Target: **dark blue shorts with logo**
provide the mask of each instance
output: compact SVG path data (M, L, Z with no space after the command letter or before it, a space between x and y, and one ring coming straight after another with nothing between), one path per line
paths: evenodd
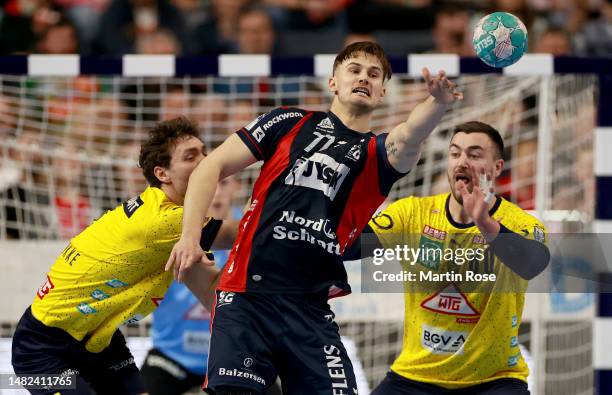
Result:
M357 387L352 364L340 339L339 330L327 301L327 293L303 295L250 293L238 293L217 291L211 326L211 339L208 366L208 374L203 388L211 395L228 388L250 391L260 395L280 377L284 394L299 395L357 395Z
M132 395L146 392L140 373L120 331L115 332L109 346L99 353L92 353L85 349L85 341L78 341L66 332L58 328L48 327L36 319L28 308L20 319L13 337L12 348L12 364L16 375L44 374L59 375L74 375L76 383L76 388L59 390L52 388L31 389L30 393L38 395L54 395L58 393L62 395L90 395L99 394Z

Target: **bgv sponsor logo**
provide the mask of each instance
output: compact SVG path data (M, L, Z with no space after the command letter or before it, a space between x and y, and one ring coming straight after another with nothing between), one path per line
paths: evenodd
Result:
M333 201L338 191L349 172L350 168L343 164L337 162L330 156L318 152L307 158L301 158L297 160L290 172L285 179L285 184L305 187L321 191L326 196Z
M462 332L448 331L442 328L434 327L424 324L422 324L422 340L421 338L422 347L434 354L463 354L463 346L468 335L468 332Z

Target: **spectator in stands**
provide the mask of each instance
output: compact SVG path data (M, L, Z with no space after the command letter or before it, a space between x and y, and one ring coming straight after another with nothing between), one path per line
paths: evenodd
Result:
M571 44L569 36L563 29L557 28L549 28L542 33L537 41L534 52L551 54L556 56L571 55Z
M586 23L579 34L578 41L578 52L583 55L594 56L612 56L612 0L604 0L599 16L595 19Z
M346 23L346 14L345 9L352 2L345 0L310 0L306 1L286 0L264 0L263 3L278 17L275 18L283 29L298 30L311 30L315 29L334 30L344 30Z
M113 0L102 16L94 48L98 54L119 55L135 52L137 42L140 36L155 32L160 29L164 29L172 33L180 43L187 42L187 36L184 27L184 22L179 10L167 0Z
M231 108L229 112L230 115L229 120L229 128L225 129L226 136L219 136L224 140L228 136L232 134L251 122L255 119L256 115L256 109L252 101L248 99L238 99L233 102Z
M533 210L535 207L535 182L536 172L537 150L537 140L534 136L524 140L518 143L514 152L512 152L511 173L512 183L511 181L512 190L511 195L514 202L522 208L526 210Z
M237 21L241 9L250 5L254 0L211 0L210 5L210 18L194 30L190 44L192 53L201 55L227 53L237 52L237 36L238 30Z
M18 177L12 181L12 185L7 185L0 193L1 206L6 223L6 237L14 239L54 238L56 231L50 227L49 194L40 192L48 190L47 179L43 166L44 160L41 147L42 143L42 137L38 130L23 130L16 140L17 146L9 152L10 159L18 171Z
M207 146L215 147L222 140L228 128L229 104L225 98L219 94L207 94L200 96L193 100L190 113L192 119L198 122L201 129L207 134L201 137Z
M433 0L414 0L410 1L396 0L357 0L350 2L348 9L348 28L352 31L399 30L413 31L416 30L430 30L434 24L435 13Z
M27 53L32 52L35 48L38 37L51 26L58 23L62 19L62 15L59 9L46 0L10 0L0 2L3 6L0 12L0 54Z
M167 87L166 91L162 96L161 104L159 109L160 111L160 121L164 121L180 117L180 116L185 114L188 110L190 106L190 93L185 91L185 87L181 85L171 85Z
M146 180L143 176L142 171L137 165L136 160L140 152L140 144L134 141L119 147L119 157L124 159L125 161L118 163L114 168L114 179L115 193L118 201L117 204L139 195L147 186Z
M181 44L173 33L166 29L157 29L157 30L139 35L136 40L136 50L138 54L151 54L149 55L165 54L176 55L182 53L182 48Z
M467 10L457 6L449 6L440 9L436 15L433 31L433 35L435 46L434 51L440 53L450 53L465 56L473 56L473 49L471 44L470 29L470 16Z
M3 139L9 136L14 134L16 126L17 118L18 108L9 97L4 95L0 93L0 138Z
M38 41L36 47L36 52L46 54L79 54L79 45L76 28L68 19L62 19L60 22L47 28Z
M343 47L345 47L353 43L358 42L368 41L371 42L378 42L372 33L360 32L351 32L346 35L346 36L344 40Z
M535 16L532 8L530 7L529 0L493 0L489 3L490 5L486 13L490 13L500 11L508 12L518 17L524 24L529 32L533 32L532 28L534 25Z
M53 204L55 208L55 214L57 218L57 230L59 238L63 239L67 239L71 238L79 233L89 225L91 218L91 206L88 198L81 188L85 171L83 162L79 156L80 151L76 144L69 142L65 142L59 151L55 152L51 161L55 195L53 198Z
M323 111L329 106L330 102L329 97L319 84L312 82L306 82L304 89L301 93L301 98L300 102L299 107L307 109L311 111Z
M242 9L238 19L238 32L237 36L238 52L242 54L273 54L275 47L276 34L271 18L263 8L257 7Z

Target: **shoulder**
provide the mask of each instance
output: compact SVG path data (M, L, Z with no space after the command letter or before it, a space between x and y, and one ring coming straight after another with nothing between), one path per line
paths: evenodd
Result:
M515 231L526 226L536 226L544 230L544 225L538 218L524 210L517 205L505 199L500 197L501 201L499 208L495 216L501 223L509 229Z
M448 197L448 193L444 193L442 194L422 197L412 196L400 199L393 203L392 206L395 206L404 210L419 210L432 209L436 208L439 209L443 209L446 201Z

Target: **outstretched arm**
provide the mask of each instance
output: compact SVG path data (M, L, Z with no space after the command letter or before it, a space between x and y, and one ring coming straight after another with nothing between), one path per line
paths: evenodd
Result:
M407 120L393 128L387 137L386 144L387 155L390 163L397 171L404 173L412 169L418 161L423 143L437 125L444 114L448 105L463 98L462 93L457 92L455 84L447 79L444 71L440 71L437 76L432 77L428 69L424 68L422 73L427 85L430 96L414 108Z
M204 252L200 246L200 239L203 222L216 190L217 183L222 179L243 169L257 161L246 145L235 135L231 135L225 142L200 162L190 177L184 203L183 224L181 238L175 245L166 264L166 271L174 266L175 277L180 283L184 278L184 271L197 262L212 262L204 258Z
M530 280L545 270L550 260L550 251L546 245L538 241L529 239L517 233L513 232L492 218L489 213L489 204L495 199L493 183L493 178L490 174L486 174L484 169L478 170L470 165L469 169L474 185L471 193L463 181L459 181L459 191L462 196L463 206L489 244L492 252L507 266L515 273L524 279Z

